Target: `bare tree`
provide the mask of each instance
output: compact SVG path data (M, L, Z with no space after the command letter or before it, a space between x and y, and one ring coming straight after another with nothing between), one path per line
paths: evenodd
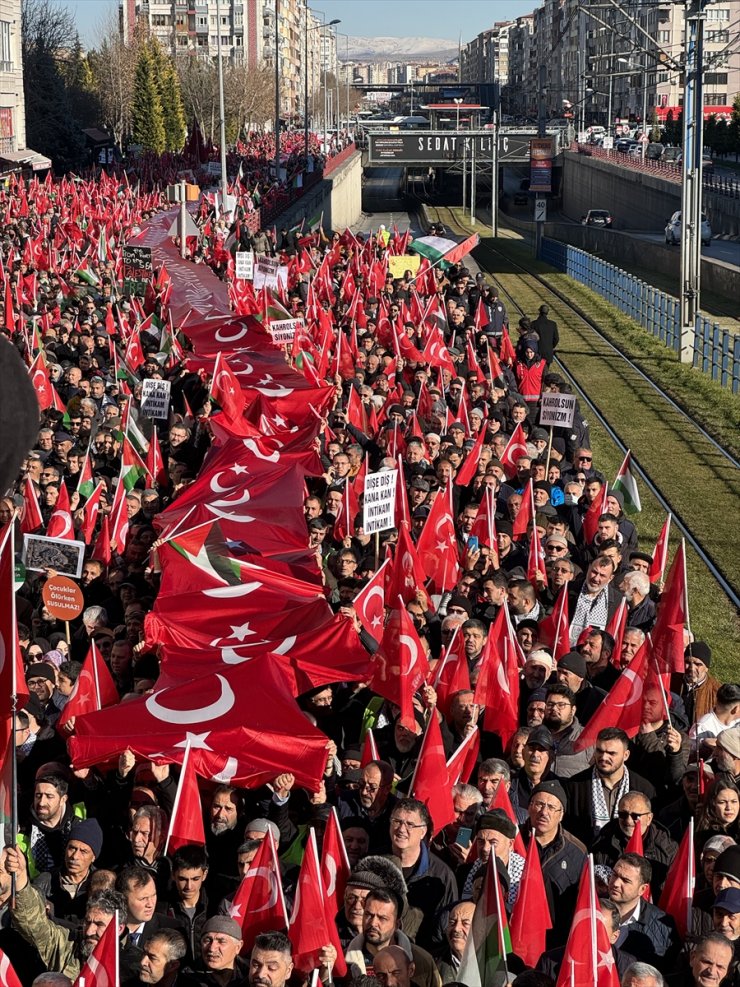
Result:
M235 139L255 126L260 127L274 115L274 74L270 68L263 64L254 68L244 65L230 66L224 80L226 114L231 138Z
M23 0L21 17L22 23L22 41L24 58L34 55L47 55L57 59L71 47L77 35L75 20L71 11L52 0Z
M178 72L187 125L190 129L193 118L197 121L204 136L217 143L219 120L218 79L216 63L206 55L188 54L176 58L176 68Z
M126 45L122 39L116 14L112 13L103 27L97 48L90 52L89 57L105 123L112 133L117 144L121 147L131 131L131 109L136 67L140 46L144 39L144 34L138 34Z

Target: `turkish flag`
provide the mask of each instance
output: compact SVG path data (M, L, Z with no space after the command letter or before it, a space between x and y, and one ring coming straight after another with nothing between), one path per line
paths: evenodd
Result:
M333 806L327 821L322 844L321 861L321 873L326 895L327 914L334 917L342 905L345 888L351 869L342 833L337 816L336 808Z
M475 477L478 471L478 467L487 430L484 422L481 427L472 449L468 453L454 480L455 485L462 486L467 486Z
M518 541L531 537L535 537L534 531L530 532L530 525L533 525L535 514L535 509L533 495L533 481L530 479L525 489L522 493L521 506L513 522L513 540Z
M480 747L480 731L476 725L460 744L447 761L447 769L450 786L460 783L467 783L472 776L477 760Z
M90 557L103 563L106 567L110 564L112 557L109 515L104 513L101 523L101 527Z
M240 418L244 409L245 399L239 380L230 369L227 359L219 352L216 359L211 382L210 393L211 398L216 401L227 418L234 420Z
M365 735L362 748L360 766L363 768L372 761L378 761L380 758L374 735L372 728L368 728Z
M88 546L91 543L100 510L100 502L103 489L103 484L101 480L97 485L86 501L83 510L83 521L80 529L80 533Z
M0 983L1 987L23 987L7 955L0 949Z
M24 503L24 507L21 522L21 530L23 534L28 534L36 532L43 523L43 517L40 509L35 486L29 478L26 478L23 489Z
M639 820L634 826L633 832L629 839L625 848L625 853L634 853L644 857L644 844L641 826ZM651 901L651 893L649 883L642 894L642 898L648 901Z
M622 598L619 606L609 621L605 630L614 640L614 645L611 657L611 664L621 671L621 651L627 623L628 609L626 599Z
M518 654L508 614L507 604L503 603L491 628L482 655L475 691L475 703L485 707L485 729L497 734L505 747L519 726L519 689Z
M502 810L510 820L517 828L517 830L513 845L515 851L523 857L527 859L528 853L519 829L518 821L511 802L506 784L502 777L497 787L490 807Z
M653 655L661 672L684 673L684 628L688 623L689 616L686 568L685 543L683 538L676 551L659 603L656 622L650 634L653 650Z
M608 484L604 483L600 491L588 508L582 519L584 543L588 545L592 544L598 532L598 522L599 518L602 514L607 513Z
M692 906L695 884L694 821L692 817L682 839L677 853L668 871L658 906L675 920L680 937L684 940L692 926Z
M318 955L325 946L334 944L337 949L335 972L338 977L344 977L347 971L334 917L335 912L330 913L322 878L314 830L310 829L297 883L293 909L290 920L289 935L293 948L293 961L296 968L306 974L319 967Z
M553 656L557 662L567 653L571 650L570 645L570 626L568 612L568 589L567 584L560 589L551 613L539 622L539 643L551 649Z
M399 528L397 544L386 595L389 599L395 600L400 596L405 604L415 600L418 589L422 590L425 594L430 605L431 601L424 585L426 574L415 547L409 535L409 529L407 523L402 523Z
M119 700L119 695L108 666L103 660L94 641L92 640L72 692L56 724L56 728L61 732L70 719L117 704Z
M497 536L495 522L495 498L490 487L485 486L479 509L472 527L470 534L477 537L480 545L490 548L497 553Z
M334 525L333 535L335 542L340 542L354 534L355 528L355 520L360 512L360 508L357 495L351 481L348 477L343 485L341 508Z
M637 734L642 720L643 702L643 692L648 671L649 642L646 640L627 667L622 672L610 690L607 697L598 708L574 743L574 750L578 752L594 745L599 731L607 727L618 727L626 732L630 738Z
M556 987L570 987L574 984L592 987L619 987L619 977L605 921L601 911L596 893L593 858L590 854L582 872L575 910Z
M118 554L122 555L125 549L128 537L129 529L125 484L119 480L114 496L110 514L110 544ZM101 526L101 536L103 530Z
M263 654L244 664L223 669L174 687L163 689L124 704L82 716L76 722L76 735L67 742L75 767L84 767L110 760L127 747L143 758L180 763L187 743L191 742L193 763L198 774L212 780L253 787L268 782L281 772L293 772L299 786L317 790L326 764L326 737L307 721L293 699L286 678L272 656Z
M385 570L388 565L387 559L374 574L358 594L353 602L353 606L363 628L379 643L382 637L385 614L385 594L384 590Z
M159 440L156 428L153 428L146 459L146 468L153 482L162 486L166 485L168 479L162 456Z
M547 896L543 878L539 853L534 834L532 834L526 859L519 886L518 896L511 915L510 930L512 949L524 962L527 967L534 968L546 947L546 935L552 924Z
M520 423L518 423L501 456L501 463L507 478L511 480L517 473L516 462L522 457L527 455L527 447L525 434Z
M4 529L0 529L0 653L3 657L0 667L0 722L9 721L12 713L12 697L16 697L16 709L20 710L26 705L29 695L25 679L23 662L18 641L16 617L16 602L14 581L15 555L14 522L11 521Z
M434 592L442 593L454 589L459 577L459 559L454 521L451 504L452 488L448 485L436 494L416 547L419 560Z
M49 538L68 540L75 540L75 536L70 507L69 495L66 484L62 482L59 486L59 492L57 502L48 522L46 534Z
M433 821L432 835L435 835L455 820L456 816L440 727L436 712L432 709L422 742L410 788L410 796L424 803L429 811Z
M401 529L404 525L409 526L411 522L411 514L410 510L403 466L401 457L399 455L398 460L398 477L396 485L396 493L394 509L394 515L395 525L400 534Z
M421 356L421 361L434 367L438 367L448 370L454 377L456 374L456 367L450 356L449 352L446 346L441 332L438 326L434 326L430 332L425 347Z
M50 380L47 367L44 361L43 354L40 352L33 361L29 371L33 386L36 392L39 407L42 411L55 406L55 402L53 392L53 386Z
M191 743L187 742L171 815L164 853L173 852L185 845L205 845L205 836L199 787L191 756Z
M257 935L270 931L288 929L288 917L283 892L280 866L272 834L269 830L237 889L228 910L229 916L241 924L243 942L242 955L250 953Z
M444 650L435 670L435 675L433 684L437 695L437 705L445 717L449 717L450 706L452 697L455 693L461 690L470 691L470 677L467 659L464 648L464 640L458 625L453 632L453 636L448 645Z
M92 953L81 968L78 976L73 987L108 987L119 984L119 943L117 919L117 914L112 917L95 946Z
M672 515L669 513L666 518L655 546L653 553L653 562L649 572L649 578L652 583L662 584L668 557L668 553L669 539Z
M400 597L397 597L397 609L392 610L385 627L379 650L376 655L376 665L370 684L371 689L399 707L401 711L401 723L412 731L415 727L413 696L424 681L429 671L428 661L413 623Z

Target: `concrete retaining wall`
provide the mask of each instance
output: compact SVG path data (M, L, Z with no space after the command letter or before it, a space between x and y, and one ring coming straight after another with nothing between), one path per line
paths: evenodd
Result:
M292 206L288 207L278 218L276 222L278 228L284 225L290 228L319 215L323 212L323 226L325 230L337 230L341 231L357 222L361 214L362 174L361 154L356 152L321 181Z
M674 294L678 293L680 281L680 250L662 244L639 239L615 231L562 223L545 223L545 235L580 248L614 264L644 271L643 279L650 283L650 272L654 271L674 278L676 287ZM718 261L703 258L701 266L701 281L703 290L726 297L740 298L740 270Z
M563 212L570 218L578 219L591 208L605 208L611 211L616 229L658 230L664 228L667 219L681 207L681 185L645 171L618 166L606 161L576 152L568 151L563 154L563 180L562 184ZM740 200L704 190L704 207L714 233L733 236L740 235Z

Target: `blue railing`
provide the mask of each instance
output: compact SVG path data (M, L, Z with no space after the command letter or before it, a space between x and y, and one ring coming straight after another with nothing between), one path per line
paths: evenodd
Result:
M669 348L679 353L681 341L681 322L680 303L677 299L594 255L565 243L543 237L540 254L540 259L588 287L635 321ZM693 366L711 375L712 379L736 393L740 393L740 338L700 315L696 319Z

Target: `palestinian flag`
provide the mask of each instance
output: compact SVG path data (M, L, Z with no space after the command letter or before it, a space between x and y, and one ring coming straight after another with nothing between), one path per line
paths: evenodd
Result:
M502 892L495 864L495 855L491 853L486 869L481 896L477 903L456 979L469 987L504 987L508 982L506 956L512 949Z
M96 486L92 471L89 448L82 463L77 490L78 493L87 500L93 492Z
M148 470L128 437L124 435L121 462L121 481L125 488L127 493L133 489L141 478L148 474Z
M630 514L641 512L641 503L636 481L631 468L631 452L628 450L618 472L616 479L612 487L612 491L620 491L624 500L624 509L625 513Z
M78 277L90 286L99 286L100 281L97 275L90 267L86 258L83 258L75 273Z
M463 241L458 243L450 239L436 236L428 236L415 239L409 246L409 250L427 258L432 265L440 264L444 267L458 263L478 245L480 240L479 234L475 233Z
M206 522L167 540L165 544L203 572L207 573L219 583L232 586L240 585L242 581L242 567L237 559L227 554L228 548L217 522Z

